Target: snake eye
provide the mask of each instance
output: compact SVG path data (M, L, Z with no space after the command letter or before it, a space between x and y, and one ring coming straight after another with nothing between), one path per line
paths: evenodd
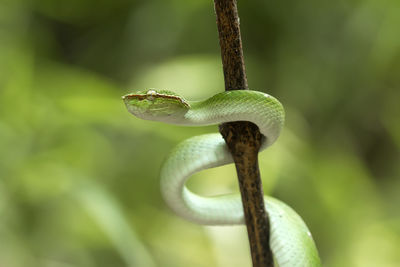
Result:
M151 89L147 91L146 94L146 99L149 100L153 100L157 94L158 93L154 90Z

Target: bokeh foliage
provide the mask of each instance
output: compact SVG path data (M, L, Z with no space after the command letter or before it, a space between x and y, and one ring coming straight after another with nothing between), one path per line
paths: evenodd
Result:
M185 128L141 121L129 115L119 97L131 90L153 87L175 90L191 99L201 99L224 89L212 1L156 0L126 0L106 1L83 0L61 1L37 0L0 0L0 267L133 266L250 266L245 227L203 227L189 223L172 214L162 201L159 191L158 170L169 150L178 142L194 135L216 131L217 127ZM343 266L398 266L400 261L400 65L400 2L396 0L322 1L250 1L238 1L249 86L269 93L280 99L287 111L286 129L276 145L259 156L265 191L285 201L301 214L310 227L320 251L325 267ZM190 184L191 188L206 195L237 190L233 166L198 173Z

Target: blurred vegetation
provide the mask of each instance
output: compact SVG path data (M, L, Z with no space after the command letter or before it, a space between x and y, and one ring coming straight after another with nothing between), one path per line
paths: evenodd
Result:
M145 266L251 266L245 227L201 227L178 218L164 205L159 192L158 170L169 150L180 141L198 134L217 131L217 127L185 128L137 120L126 111L120 96L132 90L154 87L174 90L192 99L200 99L224 90L216 27L212 1L156 0L118 0L114 1L74 0L69 1L23 0L0 0L0 267ZM326 267L357 266L400 266L400 34L400 2L396 0L322 1L285 1L238 1L246 64L250 87L270 93L280 99L287 111L286 129L276 145L259 156L265 192L282 199L300 213L311 229ZM234 168L230 166L198 174L190 184L194 190L208 194L237 190Z

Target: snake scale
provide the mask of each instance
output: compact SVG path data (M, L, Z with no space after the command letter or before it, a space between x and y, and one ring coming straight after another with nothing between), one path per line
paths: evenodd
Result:
M128 111L138 118L178 125L195 126L211 125L234 121L250 121L257 125L263 136L262 150L273 144L278 137L283 127L284 119L284 108L276 98L262 92L247 90L239 90L222 92L202 101L188 101L170 90L145 90L122 96ZM239 194L210 197L199 196L185 187L186 180L193 174L202 170L232 163L234 162L224 140L220 134L207 134L193 137L184 141L175 147L161 168L161 191L166 202L177 214L193 222L206 225L225 225L244 224L243 208ZM281 201L265 195L265 203L271 226L270 233L270 245L273 253L275 264L280 267L317 267L321 265L316 247L309 230L299 215L291 208Z

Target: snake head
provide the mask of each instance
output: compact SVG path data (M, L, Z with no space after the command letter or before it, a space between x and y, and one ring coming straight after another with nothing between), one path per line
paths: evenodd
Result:
M164 121L178 117L183 115L189 110L190 106L188 102L182 97L173 92L165 90L160 90L148 89L150 90L140 91L130 94L123 96L122 98L129 112L138 117L147 120Z

